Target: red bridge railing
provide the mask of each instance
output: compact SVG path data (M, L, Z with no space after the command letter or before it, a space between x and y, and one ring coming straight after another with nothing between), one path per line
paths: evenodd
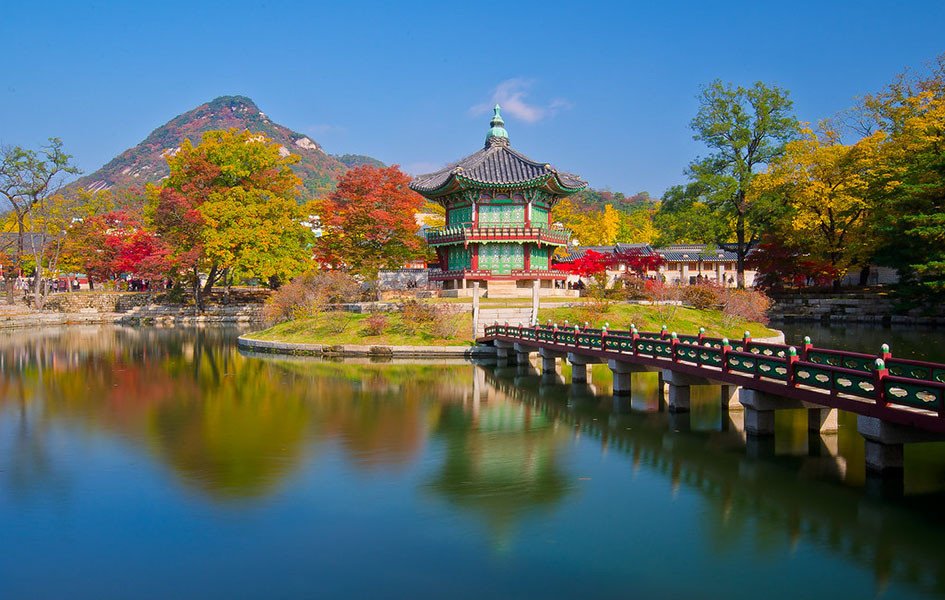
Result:
M699 335L678 335L666 331L656 332L624 331L575 326L558 327L554 325L518 326L494 324L486 327L484 341L497 338L556 347L570 352L588 350L615 359L638 357L650 365L655 360L710 369L717 373L748 376L782 384L787 388L806 388L824 392L834 397L840 396L867 401L883 406L932 412L945 419L945 365L892 357L886 345L878 355L812 347L809 338L798 348L784 344L753 341L747 333L741 340L733 340Z

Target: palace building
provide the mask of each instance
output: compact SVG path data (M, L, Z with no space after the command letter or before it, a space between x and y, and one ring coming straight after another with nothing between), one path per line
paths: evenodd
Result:
M437 172L419 176L410 183L411 189L446 208L446 225L427 231L427 241L436 251L441 271L431 276L431 280L442 282L444 290L454 290L453 295L470 295L473 282L478 282L490 298L531 295L533 286L539 287L542 294L554 293L556 281L563 282L567 274L551 269L551 259L556 248L568 245L569 232L552 226L550 211L559 199L586 188L587 183L575 175L557 170L549 164L535 161L512 149L499 108L496 104L484 148Z

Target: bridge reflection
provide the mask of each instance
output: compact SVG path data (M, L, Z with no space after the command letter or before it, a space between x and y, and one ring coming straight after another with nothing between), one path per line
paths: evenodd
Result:
M789 554L802 542L824 548L872 571L880 591L893 579L939 594L945 592L945 564L941 559L940 536L929 533L945 526L941 513L942 492L910 494L892 501L888 490L863 490L856 482L862 482L863 471L850 478L848 464L862 464L849 455L856 452L847 441L858 441L854 423L841 423L840 435L813 435L801 455L795 443L786 448L775 447L775 438L746 436L741 411L721 411L716 418L699 418L699 400L694 396L693 413L667 412L656 373L635 377L631 396L611 396L604 370L601 384L567 384L561 375L541 375L532 364L512 367L483 367L487 384L553 420L570 426L573 436L598 440L602 452L627 456L634 473L643 468L670 479L674 495L684 487L698 492L716 508L705 513L706 539L721 545L751 531L761 547L781 546ZM782 432L806 435L806 420L799 418L779 423L779 438ZM704 406L717 406L717 398L707 391Z

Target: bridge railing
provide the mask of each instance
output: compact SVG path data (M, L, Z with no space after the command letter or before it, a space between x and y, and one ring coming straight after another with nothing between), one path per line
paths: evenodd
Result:
M843 395L885 405L893 405L934 412L945 418L945 365L892 357L886 347L877 355L813 347L807 339L799 351L789 345L754 341L747 335L742 340L708 337L703 334L680 336L673 333L613 330L577 326L565 328L553 326L516 326L495 324L485 327L485 338L503 337L526 342L542 342L571 348L604 351L615 356L626 355L665 360L781 382L790 387L802 386L822 391L832 396Z

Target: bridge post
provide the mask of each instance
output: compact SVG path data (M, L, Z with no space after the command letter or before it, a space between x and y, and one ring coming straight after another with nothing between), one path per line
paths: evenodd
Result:
M515 343L513 347L516 353L517 364L521 366L526 365L530 365L530 355L538 351L537 347L527 345L519 343Z
M572 367L572 383L587 383L587 364L599 364L604 361L597 357L591 357L573 353L567 353L567 359Z
M746 434L756 436L769 436L775 434L775 411L780 410L805 408L799 400L795 400L746 388L742 388L738 399L745 409L744 421Z
M808 429L809 433L834 434L838 433L838 413L837 409L825 408L808 408Z
M866 440L865 453L866 471L885 476L890 475L901 476L903 469L903 444L939 441L945 439L943 435L917 429L910 427L884 421L876 417L857 415L857 430Z
M690 386L695 385L712 385L712 382L706 378L693 376L674 371L670 369L662 369L662 378L668 385L668 404L670 412L686 412L690 410L690 405L691 391Z
M740 386L729 384L723 384L720 386L721 390L720 398L723 411L734 410L742 410L743 406L739 401L741 387Z
M565 358L568 353L554 351L546 348L542 348L538 351L541 358L541 370L542 374L554 374L556 371L556 358Z
M615 360L609 360L608 365L613 374L613 393L615 396L620 395L631 395L631 378L633 373L647 372L651 370L646 367L627 362Z

